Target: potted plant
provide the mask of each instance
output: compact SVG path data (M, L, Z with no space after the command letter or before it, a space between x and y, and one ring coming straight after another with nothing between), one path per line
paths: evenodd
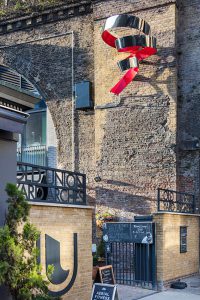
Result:
M103 226L103 225L105 222L109 222L114 221L115 217L113 214L108 211L106 212L98 212L96 215L96 222L97 228L98 226L101 230Z

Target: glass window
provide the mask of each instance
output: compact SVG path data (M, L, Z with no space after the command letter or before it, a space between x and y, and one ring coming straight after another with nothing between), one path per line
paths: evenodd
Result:
M23 132L22 139L22 145L23 147L34 146L45 145L46 143L46 111L36 111L30 113L30 116L25 127L24 134Z

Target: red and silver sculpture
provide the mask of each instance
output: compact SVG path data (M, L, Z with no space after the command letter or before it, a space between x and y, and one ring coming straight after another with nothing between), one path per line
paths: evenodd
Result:
M102 34L102 38L106 44L117 49L118 52L126 52L131 54L127 58L118 62L118 65L121 71L127 71L123 77L119 81L110 91L111 92L117 95L121 93L126 86L134 79L139 70L139 61L143 60L157 52L156 45L156 38L150 35L150 25L144 20L135 16L124 14L120 15L117 15L107 18ZM118 38L110 33L111 30L122 27L121 28L127 27L139 30L139 35L130 35Z

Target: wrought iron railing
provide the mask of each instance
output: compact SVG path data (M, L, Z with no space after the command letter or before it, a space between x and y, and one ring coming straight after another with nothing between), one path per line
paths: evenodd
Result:
M194 214L196 211L195 200L195 196L192 194L187 193L183 192L179 192L172 190L158 188L158 211L174 212L183 213L189 213Z
M17 184L19 188L23 191L28 201L40 202L49 203L72 204L81 205L86 205L86 176L85 174L57 169L20 162L18 162L17 180Z
M43 166L47 166L47 152L46 145L41 145L37 146L17 147L17 161L27 163Z

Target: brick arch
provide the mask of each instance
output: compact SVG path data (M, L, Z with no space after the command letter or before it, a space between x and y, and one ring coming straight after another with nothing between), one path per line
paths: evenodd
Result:
M32 77L30 75L30 79L27 79L21 72L16 70L16 69L11 68L7 65L0 64L0 80L4 81L4 82L14 86L17 87L22 88L22 90L28 91L32 93L32 95L36 94L40 96L40 98L45 100L45 99L40 91L40 88L36 87L31 81ZM48 164L52 167L57 167L57 137L53 119L52 119L50 110L47 105L47 112L46 110L47 120L47 144L46 144L48 151L48 157L49 159ZM38 103L40 101L39 97L38 99Z

